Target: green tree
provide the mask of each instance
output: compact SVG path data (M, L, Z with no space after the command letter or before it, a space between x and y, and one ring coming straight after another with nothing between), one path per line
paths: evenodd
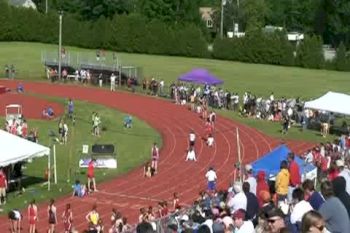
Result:
M11 9L5 1L6 0L0 0L0 40L12 40L12 29L13 25L12 18Z
M193 23L197 25L201 22L199 11L200 4L201 4L200 0L151 0L153 1L145 0L138 0L137 7L138 12L148 18L149 20L156 19L172 24L177 24L187 22Z
M343 71L350 70L350 66L349 59L347 57L346 52L346 48L344 44L342 43L341 42L336 52L336 56L334 62L335 62L335 66L336 70Z
M297 48L297 54L296 61L299 66L307 68L312 68L319 69L324 67L324 57L322 45L323 45L322 39L318 36L310 36L312 37L307 36L300 44Z
M265 19L267 15L268 11L267 5L264 0L243 0L241 4L240 9L239 9L242 14L242 18L244 27L246 32L253 31L261 28L266 25L265 24Z

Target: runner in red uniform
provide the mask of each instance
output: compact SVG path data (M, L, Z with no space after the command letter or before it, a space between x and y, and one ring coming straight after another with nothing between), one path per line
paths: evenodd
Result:
M66 204L66 208L62 215L62 217L64 225L64 233L71 233L73 229L72 225L73 219L73 214L71 209L71 205L70 204Z
M205 124L205 130L206 138L210 137L208 136L211 135L213 134L213 127L209 119L208 118Z
M92 191L91 188L91 181L93 184L93 191L97 191L95 178L94 171L96 165L96 161L97 160L93 159L89 162L88 167L87 175L88 181L88 192L91 192Z
M28 207L28 212L29 228L29 233L35 233L36 231L36 226L37 216L38 210L36 205L35 204L35 200L32 200Z

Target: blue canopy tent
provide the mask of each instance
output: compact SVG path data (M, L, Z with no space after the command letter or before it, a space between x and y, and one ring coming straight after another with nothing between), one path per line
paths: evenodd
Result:
M255 175L260 171L264 171L267 178L272 179L277 175L280 170L280 165L281 161L286 160L289 152L291 152L289 148L285 145L281 145L276 148L251 164L253 168L253 171ZM309 179L315 179L317 176L317 169L314 165L307 163L302 159L296 155L295 160L299 166L302 180Z

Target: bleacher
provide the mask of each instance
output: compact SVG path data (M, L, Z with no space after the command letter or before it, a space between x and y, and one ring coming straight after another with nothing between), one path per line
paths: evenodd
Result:
M68 77L75 77L75 70L88 70L91 76L91 83L97 86L101 77L104 84L110 84L110 78L112 73L118 77L115 83L119 84L119 76L120 78L122 86L127 83L128 78L132 78L136 80L139 78L141 78L142 72L139 72L139 68L134 66L122 66L121 61L110 53L101 58L97 59L95 54L91 53L74 53L70 52L65 54L61 61L61 70L65 69L68 73ZM58 70L58 65L57 52L43 52L41 60L45 67L53 69ZM137 80L133 83L138 83Z

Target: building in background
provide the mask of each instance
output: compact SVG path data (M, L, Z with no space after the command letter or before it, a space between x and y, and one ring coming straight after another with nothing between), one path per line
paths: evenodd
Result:
M200 7L199 10L202 20L204 21L207 28L209 29L213 29L214 27L214 21L213 16L214 12L214 8L210 7Z
M32 0L8 0L9 4L14 6L19 7L31 8L36 10L37 8L35 4Z

